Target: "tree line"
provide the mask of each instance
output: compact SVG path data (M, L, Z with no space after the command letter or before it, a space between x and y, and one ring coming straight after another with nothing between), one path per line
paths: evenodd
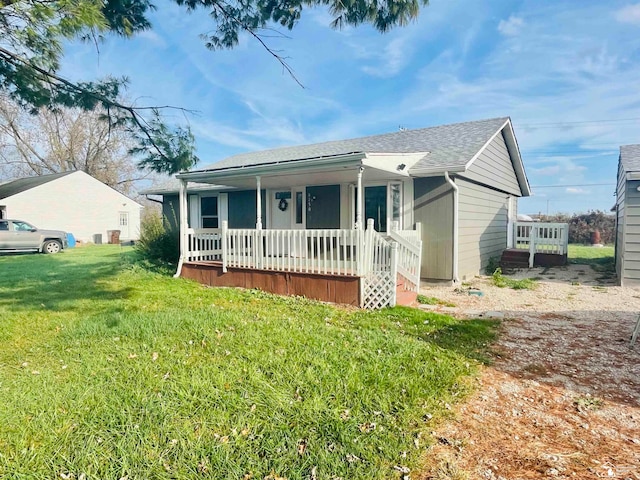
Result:
M613 244L615 241L615 215L598 210L585 213L542 215L539 218L541 222L564 223L569 223L569 243L586 244L590 244L593 232L598 231L600 235L600 243L605 244Z

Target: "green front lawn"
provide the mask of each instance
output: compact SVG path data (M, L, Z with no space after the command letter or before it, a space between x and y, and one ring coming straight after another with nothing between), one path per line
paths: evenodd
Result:
M133 263L133 252L113 246L75 248L58 255L0 256L0 478L173 479L209 478L214 479L374 479L401 478L403 468L419 469L434 422L448 414L450 406L467 393L496 327L489 321L459 321L450 317L403 308L368 313L299 299L278 297L255 291L205 288L197 284L150 272Z

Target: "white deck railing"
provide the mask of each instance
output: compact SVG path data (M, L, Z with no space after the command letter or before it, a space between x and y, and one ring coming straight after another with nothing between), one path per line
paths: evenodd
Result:
M221 229L186 229L186 251L183 258L186 262L209 261L221 261L224 271L228 268L240 268L362 277L362 306L370 309L395 304L397 279L398 273L406 279L406 288L415 291L419 289L421 245L419 224L415 231L399 231L396 224L386 237L375 231L372 220L368 220L366 230L352 229L284 230L230 229L224 221Z
M568 254L568 224L564 223L546 223L516 222L514 226L514 247L520 249L526 249L530 251L529 265L533 268L534 257L536 253L542 253L564 255Z
M374 220L368 219L364 240L364 250L361 273L361 307L369 309L375 309L390 306L395 306L396 302L397 272L398 272L397 263L398 254L397 243L389 241L374 229Z
M221 229L193 229L189 228L187 231L187 244L186 261L194 262L195 261L218 261L222 259L222 234Z
M389 233L389 237L398 244L398 273L406 279L406 286L409 291L419 292L420 284L421 256L422 252L421 229L420 223L416 224L415 230L398 230L398 222L393 222Z
M252 268L256 269L353 276L358 275L358 246L363 232L356 230L324 229L318 230L265 230L243 229L226 229L223 262L224 267Z

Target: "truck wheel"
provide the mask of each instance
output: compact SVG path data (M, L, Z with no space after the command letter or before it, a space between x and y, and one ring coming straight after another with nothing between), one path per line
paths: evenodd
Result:
M59 252L62 250L62 246L60 242L56 240L48 240L43 244L42 251L44 253L50 254L54 254Z

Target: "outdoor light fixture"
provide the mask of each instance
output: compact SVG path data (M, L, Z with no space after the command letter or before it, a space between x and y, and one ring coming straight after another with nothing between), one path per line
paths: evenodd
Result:
M405 169L406 165L404 163L397 165L397 170L399 171L403 171Z

